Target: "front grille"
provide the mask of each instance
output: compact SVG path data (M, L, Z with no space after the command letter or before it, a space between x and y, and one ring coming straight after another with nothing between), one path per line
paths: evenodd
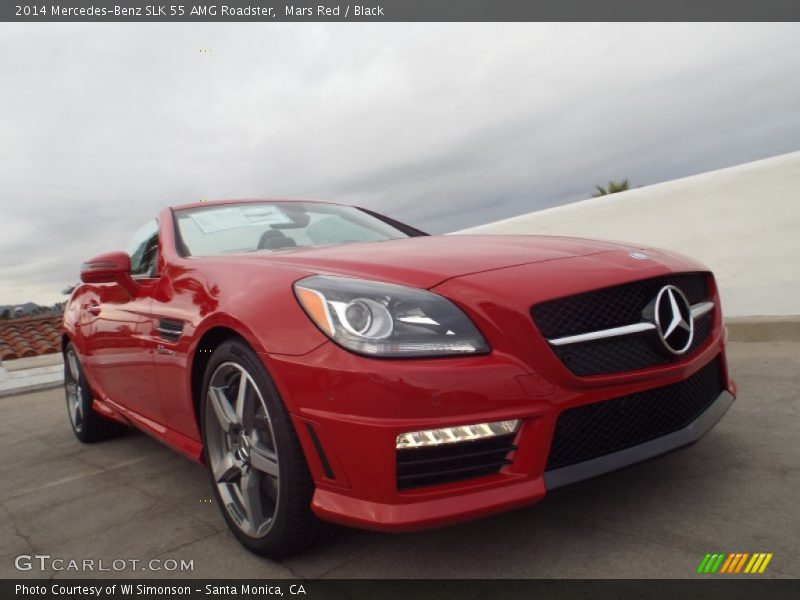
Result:
M662 351L660 340L655 332L645 332L637 334L557 347L552 347L555 353L572 373L579 376L585 376L614 373L664 365L681 358ZM690 355L705 342L712 330L712 315L707 315L695 321L695 329L693 341L686 354Z
M532 307L532 316L540 332L547 338L556 338L626 325L640 321L643 309L655 298L659 290L666 285L673 285L682 290L692 305L709 299L708 278L707 273L681 273L637 281L547 301Z
M601 402L568 409L562 412L558 419L546 469L551 470L582 462L643 443L684 428L704 412L723 390L721 364L718 357L686 380L673 384Z
M397 486L399 490L452 482L495 473L503 466L511 462L508 458L508 454L517 448L513 444L515 433L487 439L430 447L403 449L397 451Z
M533 307L531 313L537 327L545 338L552 339L633 324L641 321L644 309L654 300L660 289L666 285L673 285L682 290L691 305L710 300L708 273L683 273L642 280L544 302ZM593 341L552 347L555 353L572 373L579 376L587 376L614 373L664 365L676 361L682 357L665 352L656 332L650 331L619 337L606 338ZM713 328L713 315L710 313L696 320L693 343L684 357L699 349L708 338Z

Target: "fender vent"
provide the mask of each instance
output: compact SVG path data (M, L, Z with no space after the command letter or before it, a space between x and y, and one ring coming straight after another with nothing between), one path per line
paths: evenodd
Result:
M170 342L177 342L182 335L183 327L183 323L179 321L167 319L159 319L157 329L160 339Z

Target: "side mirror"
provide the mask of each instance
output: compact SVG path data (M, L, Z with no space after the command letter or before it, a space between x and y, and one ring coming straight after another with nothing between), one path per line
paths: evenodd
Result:
M116 251L96 256L82 265L80 275L81 281L85 283L119 283L130 295L134 294L137 287L130 274L131 268L131 262L128 254L121 251Z
M117 251L104 254L95 257L82 264L80 276L83 283L106 283L115 282L120 275L130 273L131 265L130 258L126 253Z

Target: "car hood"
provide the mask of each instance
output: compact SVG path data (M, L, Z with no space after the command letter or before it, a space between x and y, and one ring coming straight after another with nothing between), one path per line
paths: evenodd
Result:
M408 285L423 288L430 288L451 278L514 266L591 255L634 247L615 243L563 237L536 236L445 235L417 237L368 243L351 243L331 246L288 249L274 252L256 252L236 257L252 261L268 261L271 265L297 269L317 274L341 275Z

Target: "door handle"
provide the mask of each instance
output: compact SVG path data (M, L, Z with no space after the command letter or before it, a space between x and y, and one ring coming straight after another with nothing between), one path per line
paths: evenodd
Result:
M92 299L87 309L90 314L95 316L99 315L101 311L100 304Z

